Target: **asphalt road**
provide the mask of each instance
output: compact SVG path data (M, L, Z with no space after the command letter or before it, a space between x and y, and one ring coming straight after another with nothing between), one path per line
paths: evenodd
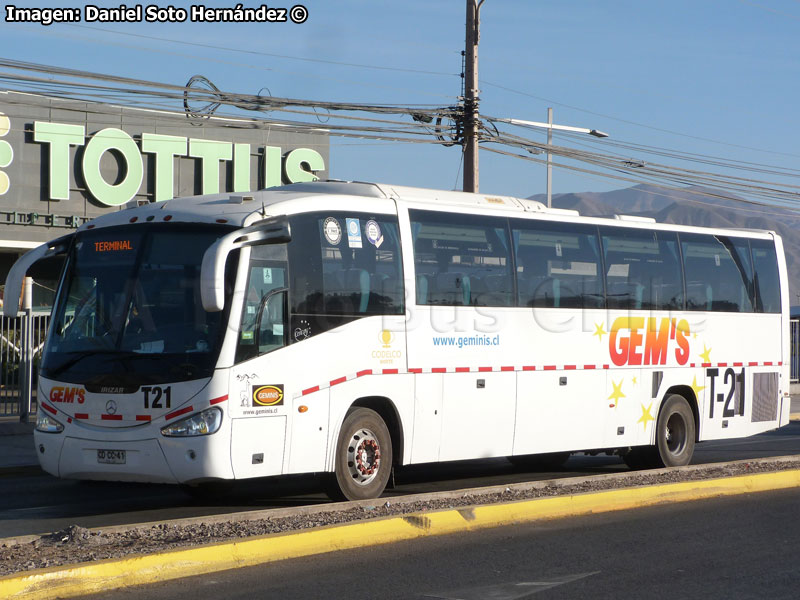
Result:
M3 476L0 481L4 493L0 494L0 538L57 531L74 524L86 527L100 527L260 509L323 503L330 502L322 491L322 482L308 477L295 477L242 483L231 495L220 499L204 500L192 499L175 486L98 482L80 482L60 480L44 474ZM532 473L513 466L504 459L435 464L407 467L396 474L395 487L385 493L385 497L529 481L627 471L626 467L618 457L573 456L560 471ZM700 444L695 451L694 464L794 454L800 454L800 421L778 430L750 438Z
M519 525L340 552L104 593L102 599L155 600L183 597L190 592L193 600L298 599L382 599L514 600L526 598L549 599L701 598L705 600L750 598L797 599L800 587L800 567L796 558L800 528L800 489L785 490Z

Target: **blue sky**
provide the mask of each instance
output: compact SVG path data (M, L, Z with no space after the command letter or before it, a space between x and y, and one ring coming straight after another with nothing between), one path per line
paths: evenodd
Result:
M794 169L800 159L796 141L800 125L797 113L799 93L800 0L543 1L486 0L481 10L480 74L482 114L545 122L547 106L553 106L557 123L607 131L614 140ZM461 51L464 45L465 0L407 0L403 2L372 0L303 0L310 16L304 24L99 23L88 26L0 24L0 55L8 58L182 85L194 74L203 74L222 90L254 94L266 87L274 96L336 101L446 106L456 103L460 90ZM460 149L331 138L331 176L340 179L368 180L447 189L460 188ZM480 187L483 192L521 196L545 192L545 171L542 165L481 151ZM556 168L553 192L607 191L631 184ZM555 137L554 144L587 144L593 151L603 151L603 141ZM85 7L80 3L15 2L24 7ZM514 131L544 142L544 133ZM207 6L232 7L237 3L212 1ZM202 48L178 42L201 42L218 48ZM341 65L318 61L371 65L379 68ZM100 2L99 6L119 6L120 2ZM293 2L269 4L290 8ZM172 2L186 8L192 3Z

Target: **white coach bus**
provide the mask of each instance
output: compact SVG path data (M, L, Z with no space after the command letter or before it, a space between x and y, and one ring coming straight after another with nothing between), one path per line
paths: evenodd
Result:
M631 217L587 218L529 200L362 183L320 182L285 186L246 195L219 195L169 200L105 215L22 257L7 277L5 315L14 315L24 274L35 261L63 253L65 261L39 374L35 443L42 468L59 477L190 484L288 474L328 472L340 497L355 499L380 496L395 465L492 457L559 462L575 451L618 452L631 467L687 465L697 441L748 436L786 425L789 420L789 306L787 274L781 238L772 232L681 227Z

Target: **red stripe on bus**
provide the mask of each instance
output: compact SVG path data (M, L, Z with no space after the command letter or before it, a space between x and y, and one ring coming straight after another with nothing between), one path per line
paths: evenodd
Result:
M780 361L776 364L779 366L782 366L783 362L782 364L782 361Z
M347 379L346 376L344 376L330 381L329 384L330 386L334 386L338 384L344 383Z
M610 369L610 365L606 364L604 364L603 367L603 369L607 370Z
M101 414L101 420L106 420L121 421L123 417L121 416L123 415L111 414Z
M729 363L721 362L716 366L721 367L727 367Z
M546 365L542 368L547 371L550 370L556 370L556 366L554 365Z
M368 369L357 372L356 376L359 377L372 374L372 369ZM414 372L414 371L410 369L410 371ZM418 370L421 372L421 369Z
M137 420L135 421L148 421L148 423L151 419L151 416L149 415L136 415L135 419Z
M758 366L758 362L756 360L755 362L751 361L752 362L748 362L748 366Z
M470 372L470 368L468 367L456 367L455 370L456 373L466 373Z
M411 373L420 374L424 371L423 370L422 368L409 368L409 372ZM371 373L371 369L369 372Z
M77 420L87 420L90 418L89 417L88 413L75 413L74 418Z
M524 371L535 371L537 367L533 366L523 366L522 369Z
M446 373L446 368L432 368L431 371L433 373Z
M318 385L313 387L306 389L301 392L301 395L307 395L316 392L320 390L320 386Z
M510 371L514 371L516 369L512 366L502 366L501 369L501 371L506 372Z
M773 366L773 362L772 361L768 361L763 363L764 366Z
M172 412L166 415L164 419L169 420L187 413L193 410L193 406L188 406L181 409Z
M596 365L585 365L584 364L583 369L588 370L592 370L596 369Z
M690 367L693 368L697 367L696 366L696 363L690 363Z
M701 367L711 367L712 365L712 363L708 362L710 363L703 363L702 362Z
M398 374L399 372L400 371L396 368L392 368L394 369L384 369L382 370L383 374Z
M215 399L211 399L210 404L213 405L218 404L224 402L228 400L228 395L225 395Z
M743 363L741 362L734 362L733 365L735 367L739 367L743 366Z
M567 370L575 370L577 369L577 365L564 365L564 369Z
M489 367L483 366L485 367L479 367L478 370L480 372L492 372L493 368L494 367Z
M58 411L54 408L43 402L41 404L42 408L55 415Z

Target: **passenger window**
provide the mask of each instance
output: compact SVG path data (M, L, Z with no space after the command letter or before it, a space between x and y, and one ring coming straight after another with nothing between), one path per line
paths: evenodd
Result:
M399 234L396 216L349 212L330 212L300 215L292 218L292 240L289 244L289 260L291 272L290 299L292 319L297 318L297 326L314 334L336 326L353 317L386 314L404 314L404 292ZM309 336L301 335L295 342Z
M770 240L750 240L754 270L754 282L756 306L757 312L770 313L779 313L781 309L780 287L777 258L774 242Z
M518 305L533 307L602 308L604 303L599 246L596 226L556 223L534 220L511 220L517 271Z
M656 310L683 309L683 285L677 235L669 232L613 227L602 227L601 231L606 273L606 294L608 309Z
M747 240L718 236L680 233L686 283L687 310L735 312L753 312L752 291L752 267L750 263Z
M513 306L514 297L507 223L505 219L480 215L469 215L413 210L410 213L417 287L417 304L440 305Z

